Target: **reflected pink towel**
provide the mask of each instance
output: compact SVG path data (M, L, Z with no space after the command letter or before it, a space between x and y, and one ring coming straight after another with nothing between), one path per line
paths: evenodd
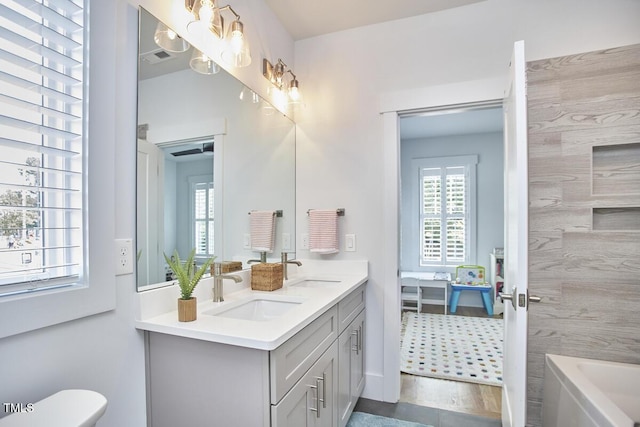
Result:
M275 243L275 211L251 211L250 218L251 249L255 251L272 253L274 249Z
M309 248L311 252L323 254L330 254L338 252L337 226L337 212L335 208L332 210L309 210Z

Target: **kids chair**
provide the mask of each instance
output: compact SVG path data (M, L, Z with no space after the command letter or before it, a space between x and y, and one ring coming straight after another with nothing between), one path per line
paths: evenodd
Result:
M485 271L484 267L475 265L467 266L463 265L456 268L456 280L451 285L450 313L455 314L461 291L476 291L480 292L483 304L489 316L493 316L493 308L491 296L492 286L485 282Z

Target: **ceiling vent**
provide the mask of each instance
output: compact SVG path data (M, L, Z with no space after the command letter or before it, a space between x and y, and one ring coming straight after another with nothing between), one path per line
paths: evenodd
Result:
M158 49L156 50L141 54L142 60L152 65L167 61L176 58L177 54L167 51L163 49Z

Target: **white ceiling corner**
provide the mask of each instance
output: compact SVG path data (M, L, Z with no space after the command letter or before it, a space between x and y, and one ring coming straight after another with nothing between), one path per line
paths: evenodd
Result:
M486 0L400 0L396 1L364 0L335 0L313 1L289 0L265 0L285 28L295 41L338 31L436 12L480 2Z

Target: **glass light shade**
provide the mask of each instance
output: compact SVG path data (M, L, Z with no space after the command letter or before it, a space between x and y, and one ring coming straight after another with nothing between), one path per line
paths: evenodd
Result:
M299 89L299 84L298 80L294 78L295 79L291 80L290 85L288 91L289 99L291 104L298 104L302 102L302 95Z
M154 40L157 45L167 51L179 53L187 51L190 47L190 44L162 22L158 22L154 35Z
M220 70L219 66L210 58L205 54L198 50L194 48L189 64L192 69L197 72L203 74L209 75L218 73Z
M196 0L192 10L192 13L194 20L187 24L187 30L192 33L197 33L204 34L205 30L210 31L218 37L221 38L223 34L223 23L220 11L217 5L217 0Z
M250 65L251 61L250 49L248 43L243 34L243 24L238 20L236 20L231 23L226 38L226 45L221 54L222 60L226 63L234 67L244 67Z

